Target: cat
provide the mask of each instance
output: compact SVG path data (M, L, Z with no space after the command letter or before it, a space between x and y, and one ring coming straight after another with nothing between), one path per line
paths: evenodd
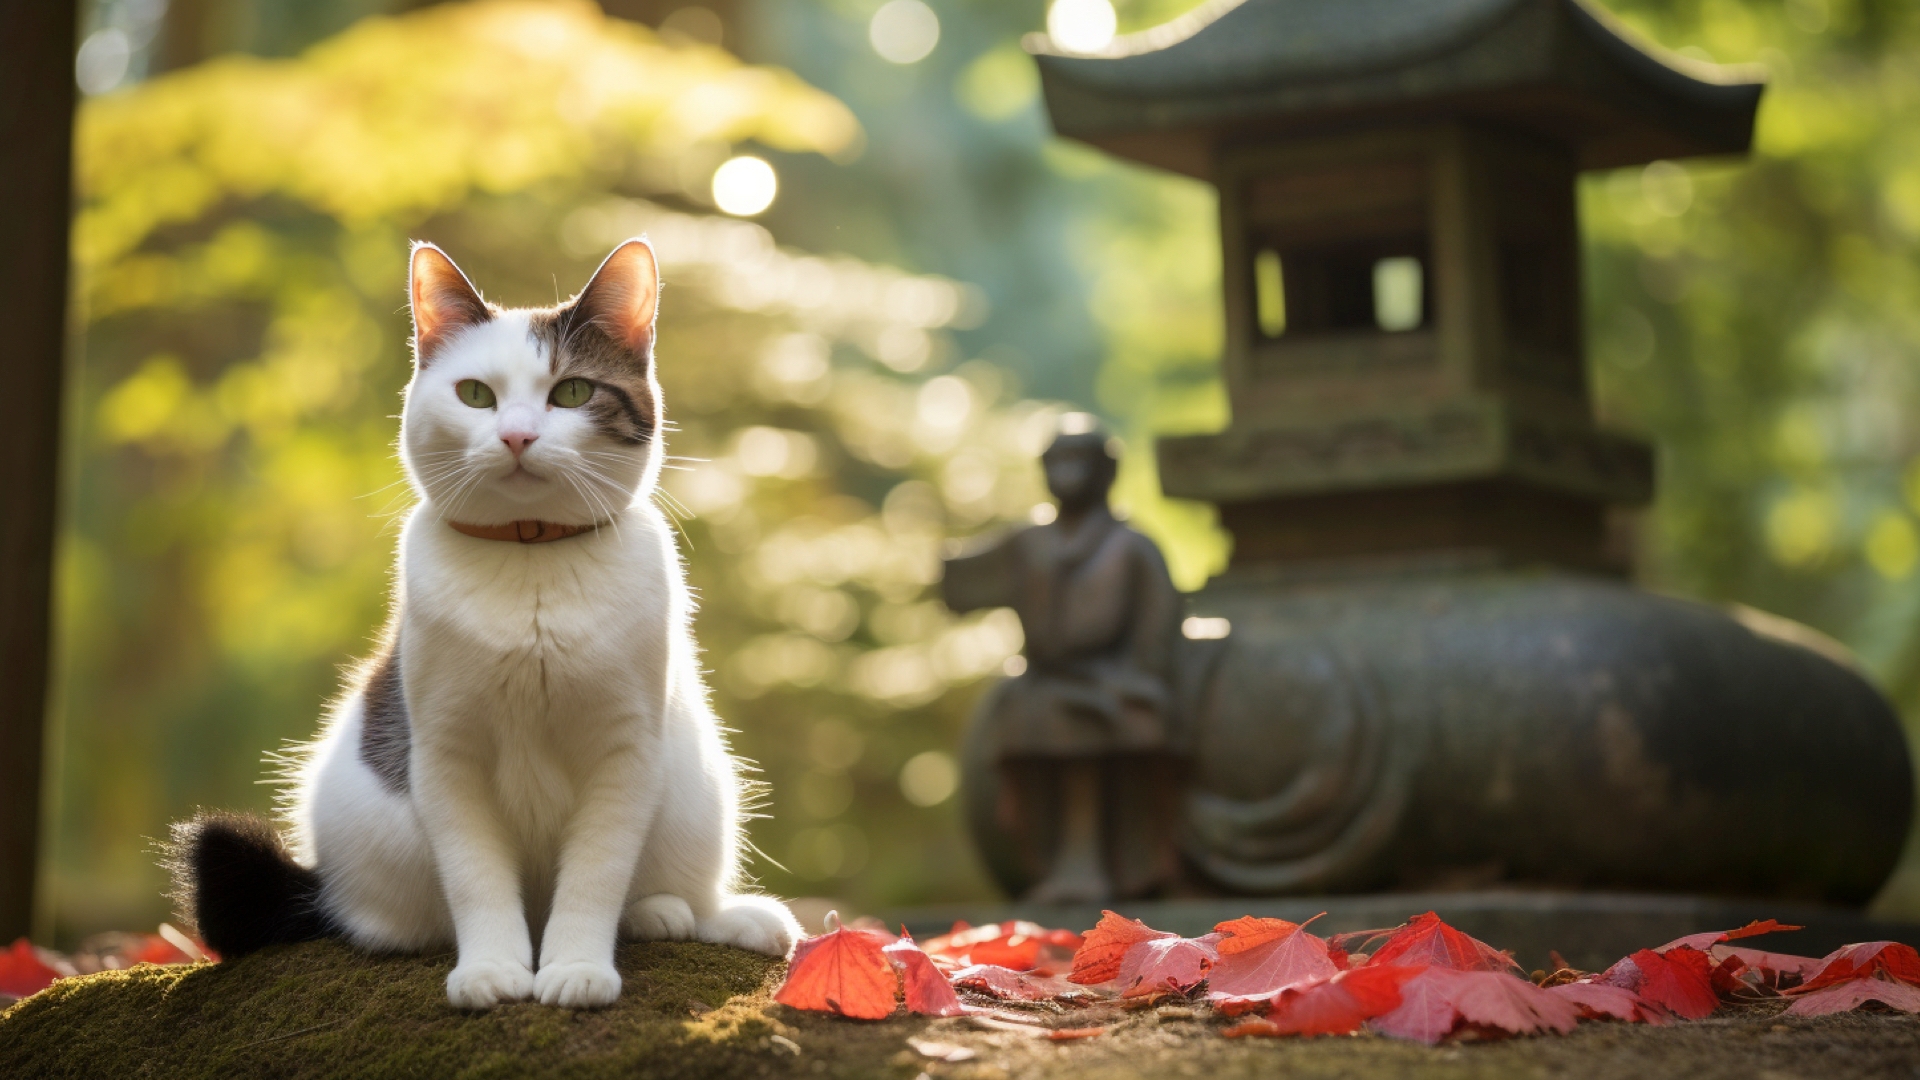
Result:
M782 902L741 891L740 778L708 699L690 626L692 603L670 525L650 500L661 468L662 399L652 360L659 280L652 249L638 238L615 248L576 297L549 309L505 309L488 303L440 248L416 242L409 265L414 364L401 419L400 454L419 501L403 524L388 631L294 765L287 839L262 819L205 813L173 829L175 897L211 947L229 958L270 944L336 935L373 952L458 947L446 989L453 1006L477 1009L528 998L563 1007L606 1006L621 992L613 957L617 937L701 940L783 957L800 929Z

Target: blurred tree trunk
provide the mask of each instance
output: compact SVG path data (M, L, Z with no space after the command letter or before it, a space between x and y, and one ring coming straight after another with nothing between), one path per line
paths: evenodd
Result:
M0 435L0 559L0 942L24 935L31 926L39 829L50 628L50 599L64 365L77 10L74 0L37 0L0 6L0 144L7 152L0 156L0 322L8 342L0 354L0 384L6 387L10 407Z

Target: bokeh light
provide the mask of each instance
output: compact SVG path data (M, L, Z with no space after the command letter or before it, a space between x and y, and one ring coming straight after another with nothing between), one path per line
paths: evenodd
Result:
M916 63L930 54L938 43L940 32L939 18L923 0L891 0L875 12L869 23L869 40L876 53L891 63L905 65Z
M1069 52L1090 53L1105 49L1113 40L1117 30L1117 16L1110 0L1055 0L1047 12L1047 32L1057 47Z
M777 177L771 165L759 157L739 156L727 161L716 170L712 179L712 193L715 204L724 212L739 217L754 216L764 211L773 203L778 187Z
M75 68L76 82L81 91L89 95L105 93L118 87L128 74L132 53L132 45L127 33L116 27L109 27L89 34L76 53Z
M900 772L899 783L903 796L914 805L925 807L935 806L949 799L958 787L959 777L957 764L951 754L931 749L916 755L908 760Z

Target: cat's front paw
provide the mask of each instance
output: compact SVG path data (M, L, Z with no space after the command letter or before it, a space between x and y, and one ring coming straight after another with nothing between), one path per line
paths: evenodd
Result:
M536 988L535 974L525 965L512 961L477 960L458 963L448 977L447 986L449 1001L456 1007L466 1009L485 1009L504 1002L524 1000L534 995Z
M621 978L611 964L589 961L575 961L551 965L543 965L534 979L534 992L542 1004L571 1008L586 1008L606 1006L616 1002L621 989Z

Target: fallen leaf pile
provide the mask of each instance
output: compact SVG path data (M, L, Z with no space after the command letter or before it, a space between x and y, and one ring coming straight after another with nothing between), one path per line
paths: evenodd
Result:
M218 958L203 944L170 925L162 924L156 934L110 933L87 939L71 956L32 946L24 937L0 953L0 1005L35 993L61 978L107 970L123 969L139 964L173 964L198 962Z
M919 944L873 923L843 926L799 944L776 1000L794 1007L872 1020L899 1010L930 1016L970 1015L982 1023L1038 1026L1060 1040L1097 1036L1129 1011L1151 1005L1204 1005L1235 1021L1221 1030L1228 1037L1352 1034L1363 1030L1423 1043L1571 1032L1582 1020L1658 1024L1706 1018L1726 1003L1788 1000L1787 1016L1812 1016L1875 1005L1920 1015L1920 955L1909 945L1883 941L1847 946L1821 959L1773 953L1734 943L1765 934L1800 929L1768 920L1730 931L1693 935L1625 957L1600 973L1559 968L1526 978L1510 956L1424 912L1397 928L1320 937L1300 923L1250 916L1218 924L1210 934L1188 939L1109 911L1085 936L1020 922L966 926Z

